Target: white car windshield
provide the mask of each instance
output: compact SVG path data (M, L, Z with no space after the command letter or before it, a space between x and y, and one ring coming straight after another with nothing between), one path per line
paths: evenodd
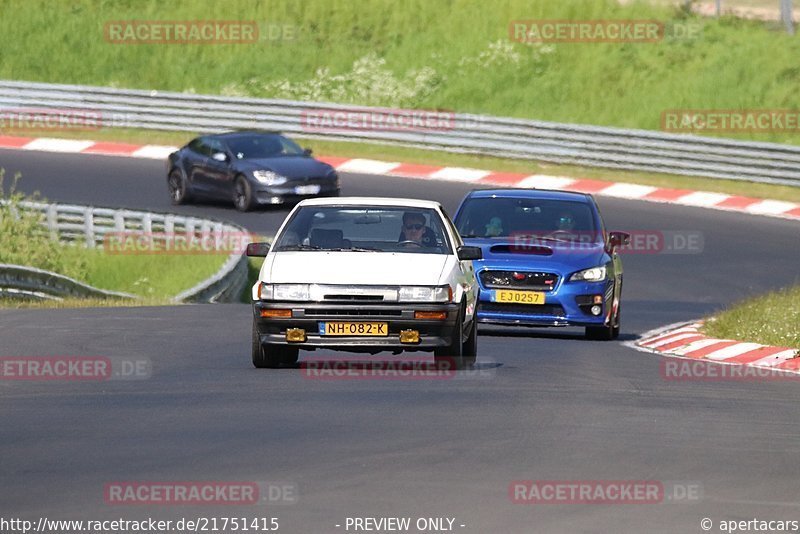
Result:
M328 250L363 252L392 252L438 254L451 254L452 250L440 215L434 209L384 206L374 207L352 206L303 206L296 211L276 241L273 251Z

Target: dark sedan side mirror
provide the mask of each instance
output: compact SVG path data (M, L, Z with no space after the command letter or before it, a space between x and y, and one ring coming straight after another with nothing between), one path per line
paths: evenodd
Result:
M311 156L313 152L314 151L310 148L305 148L304 150L304 154L307 156Z
M229 160L228 155L222 152L218 152L216 153L215 153L211 156L213 160L220 162L228 162Z
M618 247L630 244L631 235L625 232L612 231L614 232L609 232L608 242L608 246L610 250L616 249Z
M246 256L251 257L266 257L266 256L270 249L270 243L262 242L257 242L253 243L249 243L246 248Z
M463 261L472 260L478 260L482 259L482 251L480 247L470 246L460 246L457 250L458 259Z

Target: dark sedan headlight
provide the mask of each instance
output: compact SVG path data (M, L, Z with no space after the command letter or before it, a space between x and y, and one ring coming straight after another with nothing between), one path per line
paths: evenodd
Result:
M275 185L279 185L284 184L287 180L287 178L272 171L266 170L257 170L252 173L254 178L260 183L270 186Z

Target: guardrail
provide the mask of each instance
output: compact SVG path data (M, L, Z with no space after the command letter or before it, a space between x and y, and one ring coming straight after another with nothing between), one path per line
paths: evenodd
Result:
M90 297L118 299L139 299L136 295L127 293L103 290L80 282L72 278L57 273L30 267L11 264L0 264L0 296L8 298L38 300L57 300L66 297L72 297L85 298Z
M200 132L215 132L245 128L271 129L312 138L377 142L456 152L472 153L610 168L691 175L800 186L800 147L770 143L751 142L640 130L548 122L468 114L453 114L451 127L432 130L346 130L319 132L304 123L307 111L324 112L388 113L386 109L297 101L217 96L0 80L0 111L19 109L81 110L96 113L102 126Z
M125 236L144 236L149 244L156 246L174 238L188 236L206 242L215 250L229 250L222 247L230 246L232 236L239 245L230 250L228 258L218 272L175 297L175 302L222 302L236 300L248 279L247 259L242 253L249 234L244 228L228 223L195 217L122 209L115 209L64 204L23 201L15 205L14 209L42 213L42 231L53 239L82 244L90 248L101 247L109 243L116 243L125 254ZM58 274L36 269L0 264L0 291L9 296L15 295L15 291L30 297L36 297L36 292L58 298L68 294L88 296L115 296L123 298L139 298L134 295L99 290Z

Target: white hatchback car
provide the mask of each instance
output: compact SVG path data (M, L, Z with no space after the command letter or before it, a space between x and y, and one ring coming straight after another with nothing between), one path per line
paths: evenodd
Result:
M288 215L272 243L253 243L248 246L247 255L265 257L257 282L252 289L253 309L252 360L255 367L275 367L297 363L299 349L324 349L376 353L382 351L433 351L435 360L447 360L457 368L474 363L477 352L477 332L474 314L478 288L472 261L481 258L481 248L465 246L449 217L438 202L406 199L355 197L303 200Z

